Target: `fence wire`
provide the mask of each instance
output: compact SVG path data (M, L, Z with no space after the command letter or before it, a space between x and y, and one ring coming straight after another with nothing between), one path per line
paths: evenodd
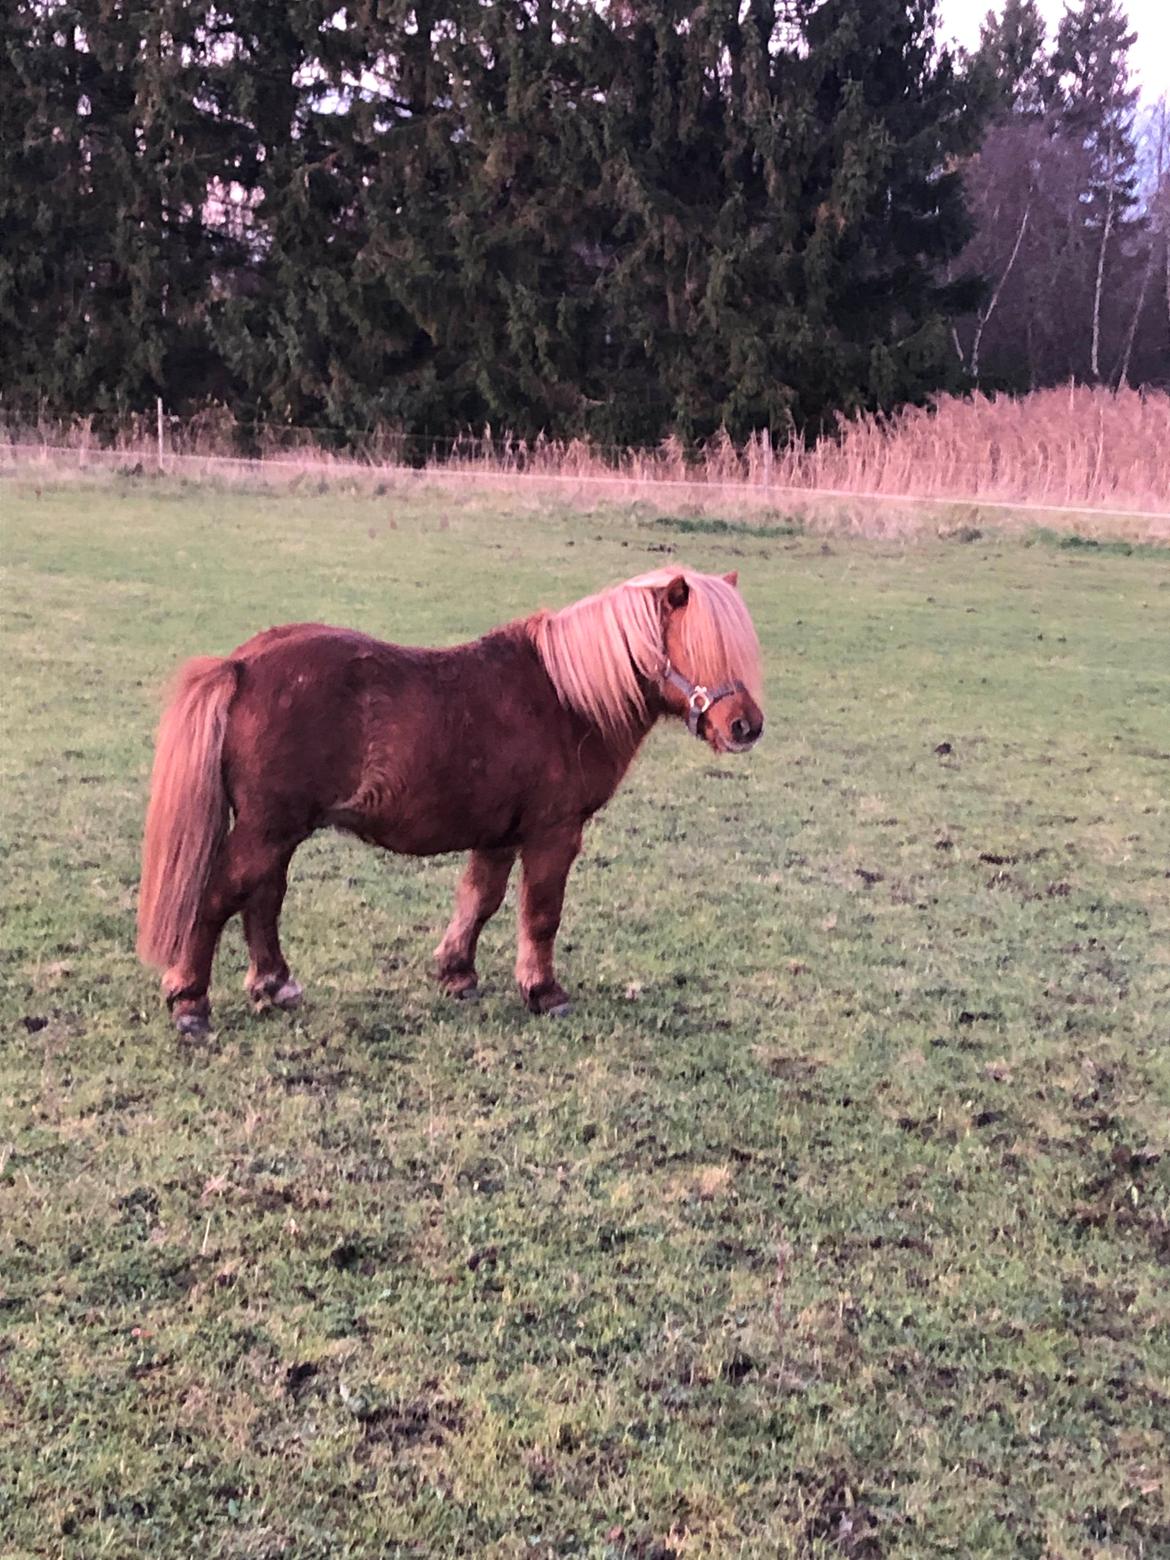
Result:
M1159 522L1170 522L1170 509L1152 510L1118 507L1105 501L1092 505L1074 505L968 494L918 493L842 487L827 487L779 482L762 477L754 482L701 472L687 477L656 476L629 471L566 473L520 467L493 471L483 459L454 456L444 462L428 465L364 461L307 449L299 458L283 455L257 457L191 453L165 450L161 458L140 449L122 450L31 441L0 444L0 469L17 470L39 462L46 465L50 456L67 456L83 467L90 460L121 462L126 475L143 475L149 468L164 473L179 466L243 468L261 474L284 470L294 472L421 484L468 483L552 484L572 488L640 488L649 493L666 489L723 497L743 496L766 501L776 498L927 506Z

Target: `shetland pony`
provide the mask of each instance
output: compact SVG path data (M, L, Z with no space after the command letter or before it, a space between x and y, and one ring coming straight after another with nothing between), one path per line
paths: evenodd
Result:
M762 734L759 646L734 574L716 576L672 568L644 574L556 611L542 611L451 649L405 648L353 631L311 624L276 627L255 636L226 658L198 658L183 665L159 730L145 833L138 917L138 952L144 962L162 967L164 997L181 1034L201 1035L210 1029L209 984L216 945L226 920L240 912L250 957L245 986L256 1008L294 1008L303 996L281 950L277 926L295 848L317 829L333 826L394 852L418 855L470 850L451 921L435 954L437 979L456 998L476 994L476 947L483 926L499 907L517 854L523 863L516 978L527 1008L538 1014L562 1015L569 1001L554 972L553 951L569 869L580 849L583 824L611 798L649 730L662 716L674 716L719 753L747 751Z

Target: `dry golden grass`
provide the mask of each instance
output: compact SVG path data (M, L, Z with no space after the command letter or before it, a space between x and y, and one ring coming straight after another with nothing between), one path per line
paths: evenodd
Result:
M943 397L934 409L907 408L889 419L863 416L843 424L838 441L822 441L814 450L793 460L793 479L816 487L959 498L1166 513L1170 508L1170 394L1071 386L1034 392L1024 398Z
M239 478L295 486L342 478L357 484L478 486L579 503L640 501L658 509L693 508L753 516L782 511L817 529L895 536L986 523L1018 526L1064 516L1063 529L1149 540L1170 539L1170 393L1069 386L1019 397L944 396L929 408L909 407L889 416L864 414L842 419L836 432L810 448L797 444L776 448L765 431L738 446L723 432L693 451L671 436L653 449L611 449L582 440L522 439L506 434L463 435L438 446L386 430L356 435L347 450L327 449L314 429L269 430L248 440L229 412L217 409L187 421L166 420L161 465L189 477ZM57 477L67 470L153 471L161 462L154 419L138 416L113 425L87 420L0 430L0 467L41 463Z

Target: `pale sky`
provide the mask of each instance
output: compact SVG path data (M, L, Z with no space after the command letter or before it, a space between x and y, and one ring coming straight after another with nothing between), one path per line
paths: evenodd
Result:
M1170 0L1128 0L1126 8L1131 30L1138 36L1130 52L1131 77L1148 100L1170 92ZM1002 10L1001 0L940 0L941 30L969 48L978 42L980 24L989 9ZM1039 7L1047 25L1047 37L1051 42L1065 7L1064 0L1040 0Z

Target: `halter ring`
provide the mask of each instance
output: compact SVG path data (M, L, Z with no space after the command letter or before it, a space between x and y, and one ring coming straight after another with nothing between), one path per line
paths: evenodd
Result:
M692 735L699 737L699 722L714 704L735 693L744 691L742 683L736 680L719 687L712 693L705 686L694 684L673 666L669 658L664 658L661 678L677 689L685 698L687 710L687 725Z

